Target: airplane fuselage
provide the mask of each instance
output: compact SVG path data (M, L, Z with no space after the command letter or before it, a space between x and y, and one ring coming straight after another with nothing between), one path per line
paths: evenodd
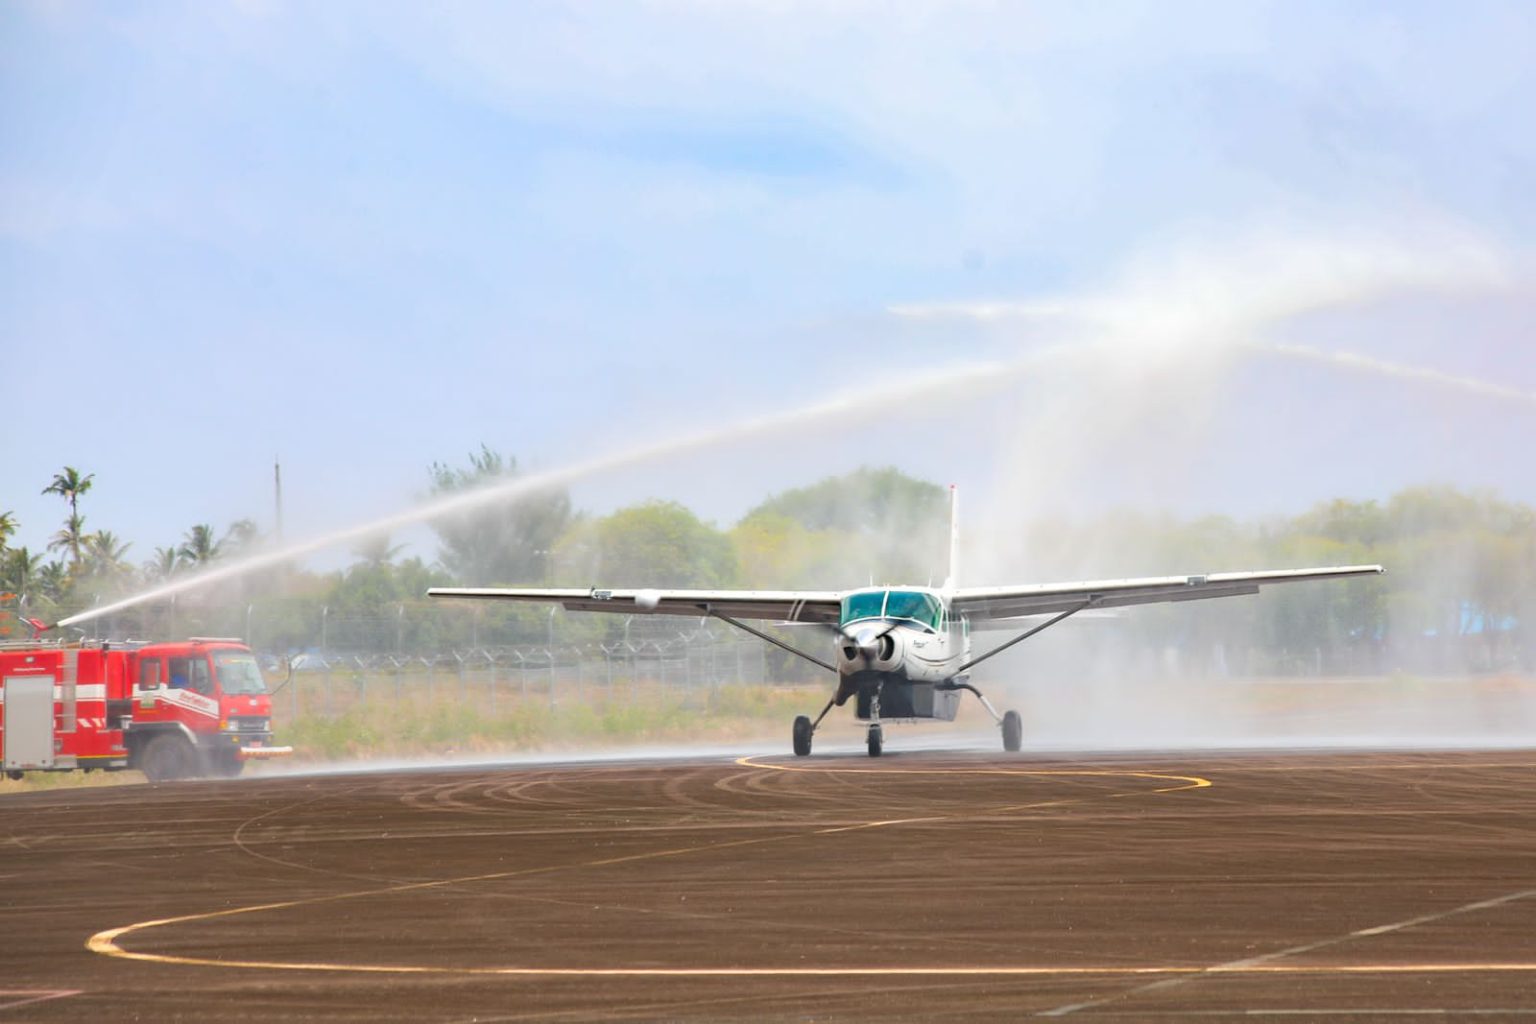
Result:
M834 661L840 677L836 703L840 705L857 696L856 713L859 719L930 718L953 721L959 702L959 692L953 686L970 654L970 637L966 622L954 616L943 593L930 588L905 587L897 588L868 588L844 596Z

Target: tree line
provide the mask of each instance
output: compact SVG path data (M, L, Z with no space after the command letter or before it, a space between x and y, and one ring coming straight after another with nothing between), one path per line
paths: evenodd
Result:
M544 608L428 604L423 592L433 585L504 585L807 588L839 589L872 581L926 582L943 569L948 533L946 490L890 468L865 468L770 496L728 528L716 527L676 501L653 500L597 516L574 508L566 490L556 488L435 521L438 549L432 561L406 556L385 536L360 544L346 569L318 573L293 565L270 568L130 610L97 627L114 635L246 635L267 650L348 649L423 651L482 645L543 642L552 627ZM978 582L1098 578L1228 569L1381 562L1390 572L1380 580L1280 589L1256 599L1139 610L1115 628L1120 639L1230 660L1236 650L1269 652L1267 662L1345 671L1536 668L1536 509L1492 494L1432 486L1407 489L1383 501L1333 499L1295 515L1248 522L1115 512L1089 520L1044 519L1010 526L1028 560L1003 569L971 556L966 565ZM0 514L0 584L5 608L49 621L262 548L268 541L253 520L238 520L221 533L207 523L188 526L179 543L134 563L130 545L109 530L87 531L84 507L94 476L66 466L43 490L66 503L63 525L43 553L8 546L17 525L11 513ZM461 465L434 463L427 471L433 497L455 494L516 478L517 461L483 445ZM561 635L595 643L611 641L626 625L609 616L570 616ZM0 631L26 633L12 618L0 620ZM668 627L648 620L632 624L637 631Z

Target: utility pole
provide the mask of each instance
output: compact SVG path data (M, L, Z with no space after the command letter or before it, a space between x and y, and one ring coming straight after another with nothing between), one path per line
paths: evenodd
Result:
M283 538L283 511L281 474L280 463L277 456L274 456L275 532L276 542L280 544Z

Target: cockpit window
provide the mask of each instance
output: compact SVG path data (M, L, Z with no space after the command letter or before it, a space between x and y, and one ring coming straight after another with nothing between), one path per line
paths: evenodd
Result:
M263 694L267 692L264 680L254 656L246 651L214 651L213 657L220 685L225 694Z
M913 622L936 631L940 628L942 620L942 605L933 594L920 591L865 591L848 595L843 599L840 622L843 626L862 619L877 618L893 619Z
M932 594L914 591L889 591L883 617L890 619L912 620L937 631L940 621L941 604Z
M843 599L842 605L841 624L845 625L862 619L881 617L886 592L880 591L851 593Z

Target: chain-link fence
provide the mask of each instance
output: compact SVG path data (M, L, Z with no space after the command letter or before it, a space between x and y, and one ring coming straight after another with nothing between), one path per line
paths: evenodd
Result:
M282 660L268 653L262 654L276 693L279 708L294 718L304 714L336 715L362 704L450 699L495 714L510 702L545 701L552 709L564 701L631 701L664 698L707 703L721 687L749 685L797 685L806 679L802 670L785 671L772 649L749 636L738 639L715 629L676 630L673 635L596 643L556 643L473 647L433 654L373 653L312 650Z

